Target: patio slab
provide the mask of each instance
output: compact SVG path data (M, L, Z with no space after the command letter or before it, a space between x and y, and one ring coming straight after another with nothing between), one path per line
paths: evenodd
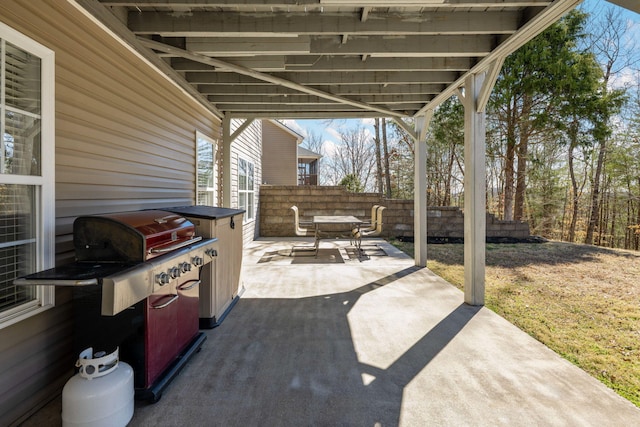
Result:
M640 425L639 409L490 310L463 304L463 293L425 268L414 267L414 261L381 240L369 248L370 257L355 258L347 253L348 241L322 241L322 249L337 249L344 262L295 263L291 256L264 261L265 253L287 254L292 245L302 241L291 239L259 239L246 248L243 269L244 294L219 328L206 331L207 337L201 351L189 363L156 404L137 403L131 426L510 426L618 426ZM59 425L59 398L23 425Z

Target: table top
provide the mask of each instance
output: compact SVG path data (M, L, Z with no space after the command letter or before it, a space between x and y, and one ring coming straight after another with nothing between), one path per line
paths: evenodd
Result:
M319 216L314 216L313 219L314 224L358 224L363 221L354 216L344 215L321 215Z

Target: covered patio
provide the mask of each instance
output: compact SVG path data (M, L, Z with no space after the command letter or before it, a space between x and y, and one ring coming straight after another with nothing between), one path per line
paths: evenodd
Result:
M414 209L415 265L425 267L427 258L426 153L426 135L434 109L455 94L464 106L465 162L464 191L465 303L480 306L484 304L486 214L485 163L485 107L505 58L580 4L582 0L272 0L162 1L75 0L78 7L166 76L222 119L222 165L231 165L231 147L235 139L256 119L349 118L389 117L394 120L415 139ZM222 166L222 206L232 206L231 168ZM637 11L639 6L632 0L607 0L612 3ZM233 119L244 119L244 123L231 132Z
M295 263L293 259L264 260L265 254L288 253L292 245L302 243L300 239L259 239L245 249L243 276L246 289L235 307L219 327L208 331L202 350L192 359L156 404L137 403L131 426L322 426L529 425L562 426L640 425L640 409L488 309L464 304L463 293L382 240L366 242L369 248L376 243L383 252L373 251L368 259L354 259L347 256L348 240L323 241L322 249L339 249L343 263L308 262ZM59 398L26 422L24 426L60 425L60 402Z

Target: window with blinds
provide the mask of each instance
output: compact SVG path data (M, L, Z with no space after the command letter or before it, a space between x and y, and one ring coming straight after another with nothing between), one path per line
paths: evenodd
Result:
M13 279L35 271L36 245L34 217L30 214L36 209L33 203L35 199L33 186L2 185L0 189L0 199L2 203L3 210L0 216L0 312L37 299L36 287L13 286Z
M43 151L43 119L45 115L53 123L53 102L49 103L45 113L43 106L44 92L53 94L53 74L43 80L43 63L52 71L54 65L52 52L0 23L0 130L2 135L0 145L0 327L4 327L53 304L53 292L39 287L14 286L13 282L15 278L52 266L53 217L45 220L45 216L52 216L54 200L53 193L54 171L52 146ZM49 141L53 141L53 125L47 135ZM43 55L50 57L43 62Z
M254 164L247 160L240 158L238 160L238 201L239 199L238 207L245 210L246 212L244 216L245 221L254 220L255 218L255 206L254 202L255 198L254 181Z

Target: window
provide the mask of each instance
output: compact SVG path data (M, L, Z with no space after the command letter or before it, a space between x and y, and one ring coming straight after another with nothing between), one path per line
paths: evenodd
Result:
M247 221L255 219L255 211L254 198L255 194L254 189L254 164L244 159L240 158L238 160L238 190L239 208L246 210L244 217Z
M54 103L54 56L53 52L0 22L0 130L3 136L0 145L0 329L53 306L54 291L49 287L21 287L13 285L13 280L17 277L54 266L54 258Z
M217 187L217 179L216 148L216 142L209 138L199 132L196 132L197 160L197 198L196 205L216 206L218 194Z

